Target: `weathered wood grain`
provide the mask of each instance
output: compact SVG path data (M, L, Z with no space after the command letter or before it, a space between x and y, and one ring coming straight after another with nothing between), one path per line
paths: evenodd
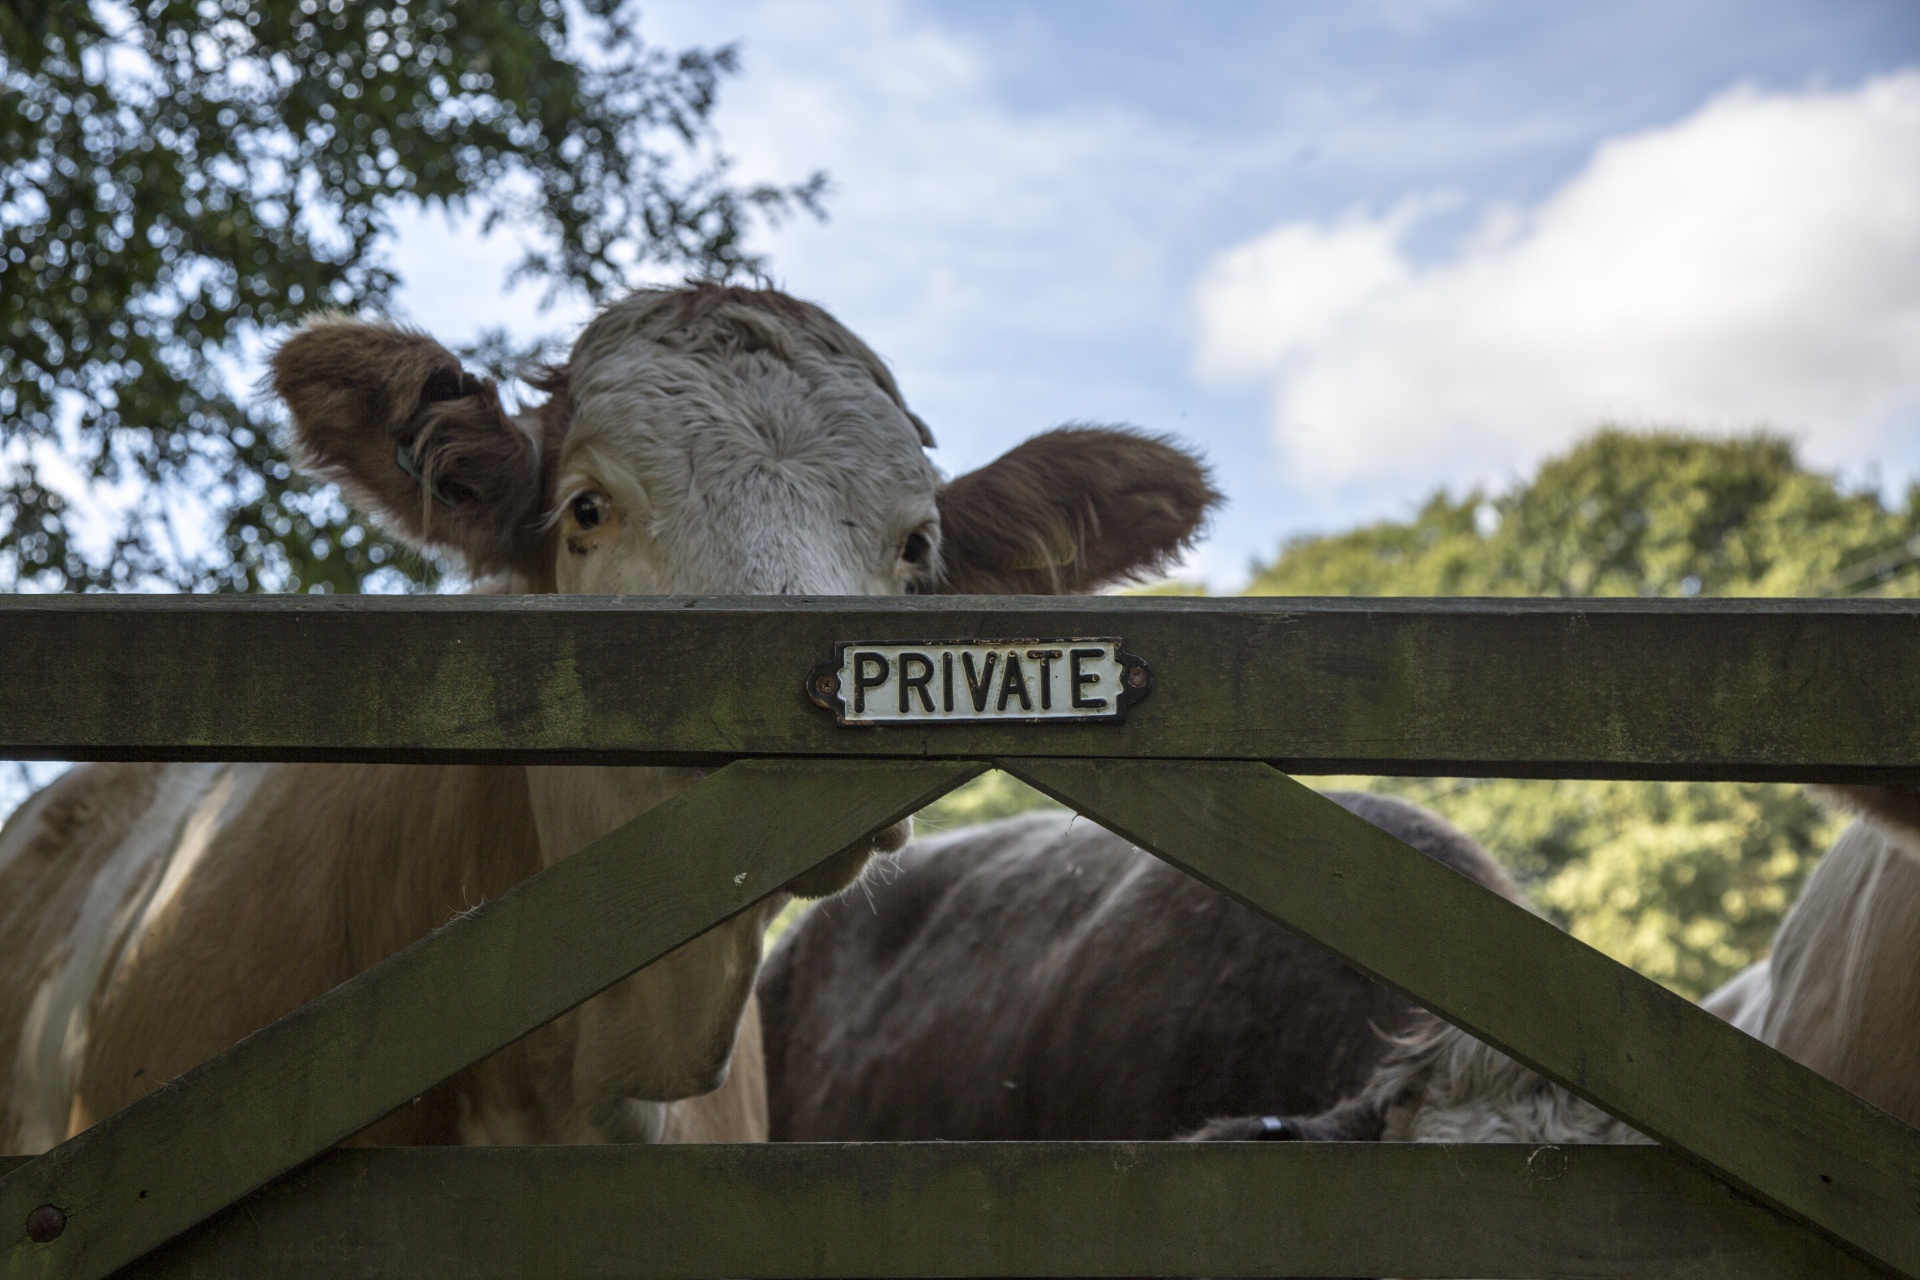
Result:
M749 761L733 764L48 1153L0 1177L0 1244L7 1278L94 1280L119 1267L765 896L808 867L912 812L980 771L965 763ZM66 1230L48 1243L34 1243L23 1231L30 1213L48 1203L66 1212Z
M843 1280L877 1277L1378 1276L1617 1280L1863 1280L1883 1274L1658 1148L1123 1143L1003 1143L341 1151L287 1176L122 1273L123 1280L490 1280L688 1280L716 1276Z
M745 755L1098 756L1269 760L1295 772L1824 779L1920 778L1920 601L1195 600L926 597L897 600L454 598L11 597L0 600L0 757L705 762ZM1119 636L1154 667L1155 691L1122 724L841 728L801 693L806 672L841 640L955 640L1065 635Z
M998 765L1353 964L1740 1186L1906 1275L1920 1277L1920 1133L1832 1083L1264 765L1003 759Z

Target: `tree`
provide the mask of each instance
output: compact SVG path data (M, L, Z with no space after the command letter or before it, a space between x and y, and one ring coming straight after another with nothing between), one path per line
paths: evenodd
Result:
M1295 539L1254 578L1255 594L1646 596L1920 593L1920 486L1896 509L1799 464L1790 441L1763 434L1725 439L1604 429L1542 465L1534 478L1504 493L1435 494L1407 521L1383 521L1348 533ZM1484 842L1572 933L1684 994L1698 997L1765 952L1786 908L1844 822L1816 807L1798 787L1758 784L1374 778L1346 781L1426 802Z
M0 540L0 576L37 589L350 590L399 563L399 550L337 499L291 471L276 426L233 387L249 352L314 308L385 309L397 282L383 255L396 210L424 202L472 212L538 235L517 273L599 303L660 266L720 277L760 268L741 240L753 220L819 209L823 175L789 187L734 187L709 127L719 80L738 69L732 47L667 52L645 45L611 0L500 3L217 0L0 0L0 482L8 515ZM83 554L77 515L49 472L132 492L105 556ZM212 546L195 552L186 524L209 523ZM411 563L406 575L431 580L435 566Z
M1532 900L1576 936L1624 963L1692 998L1700 997L1767 952L1782 916L1845 821L1822 809L1799 787L1776 784L1568 780L1357 778L1314 780L1397 794L1433 808L1479 840L1520 880Z
M1645 596L1818 594L1828 588L1898 594L1920 593L1920 562L1897 556L1886 574L1841 583L1847 568L1902 549L1920 532L1920 485L1911 492L1904 510L1889 510L1872 491L1849 492L1832 477L1802 468L1790 440L1764 434L1722 438L1602 429L1541 467L1533 479L1501 495L1474 491L1460 498L1435 492L1410 521L1384 521L1347 533L1293 539L1274 562L1257 570L1249 594Z

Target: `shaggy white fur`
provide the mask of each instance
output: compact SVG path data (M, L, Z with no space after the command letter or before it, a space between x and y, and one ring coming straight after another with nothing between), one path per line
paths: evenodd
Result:
M1920 1124L1920 835L1905 818L1912 802L1904 793L1894 791L1882 805L1871 795L1845 797L1865 810L1822 860L1780 929L1770 957L1743 970L1704 1000L1702 1007L1911 1124ZM1385 1141L1432 1141L1596 1143L1646 1141L1636 1131L1472 1037L1438 1021L1400 1041L1360 1096L1382 1109Z
M1401 1039L1370 1080L1362 1096L1378 1103L1385 1119L1381 1140L1403 1142L1507 1142L1563 1144L1648 1142L1639 1132L1455 1027L1437 1021Z
M922 429L874 374L879 362L867 351L841 353L832 335L744 306L723 307L700 324L653 335L659 300L645 295L607 310L582 333L569 366L568 390L573 410L559 462L555 506L567 538L556 567L561 591L602 594L894 594L927 581L938 565L937 473L922 451ZM581 529L574 509L581 496L598 492L611 500L594 529ZM929 553L916 565L901 554L915 532L928 540Z

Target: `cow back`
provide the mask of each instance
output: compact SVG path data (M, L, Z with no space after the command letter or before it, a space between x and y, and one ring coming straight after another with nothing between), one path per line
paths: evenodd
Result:
M918 843L848 895L818 905L781 941L762 977L771 1131L776 1140L1167 1139L1220 1114L1317 1114L1363 1083L1395 1034L1410 1025L1415 1007L1302 939L1084 819L1049 812L942 835ZM1518 900L1512 882L1472 840L1423 809L1392 797L1334 792L1334 800L1449 865Z

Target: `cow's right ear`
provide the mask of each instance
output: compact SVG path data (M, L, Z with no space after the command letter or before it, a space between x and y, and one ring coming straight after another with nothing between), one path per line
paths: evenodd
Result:
M539 443L505 413L495 384L466 372L452 353L424 334L332 314L310 321L290 337L271 357L271 386L291 410L297 456L303 467L341 484L356 503L417 545L457 552L475 576L527 566L541 539L542 458Z

